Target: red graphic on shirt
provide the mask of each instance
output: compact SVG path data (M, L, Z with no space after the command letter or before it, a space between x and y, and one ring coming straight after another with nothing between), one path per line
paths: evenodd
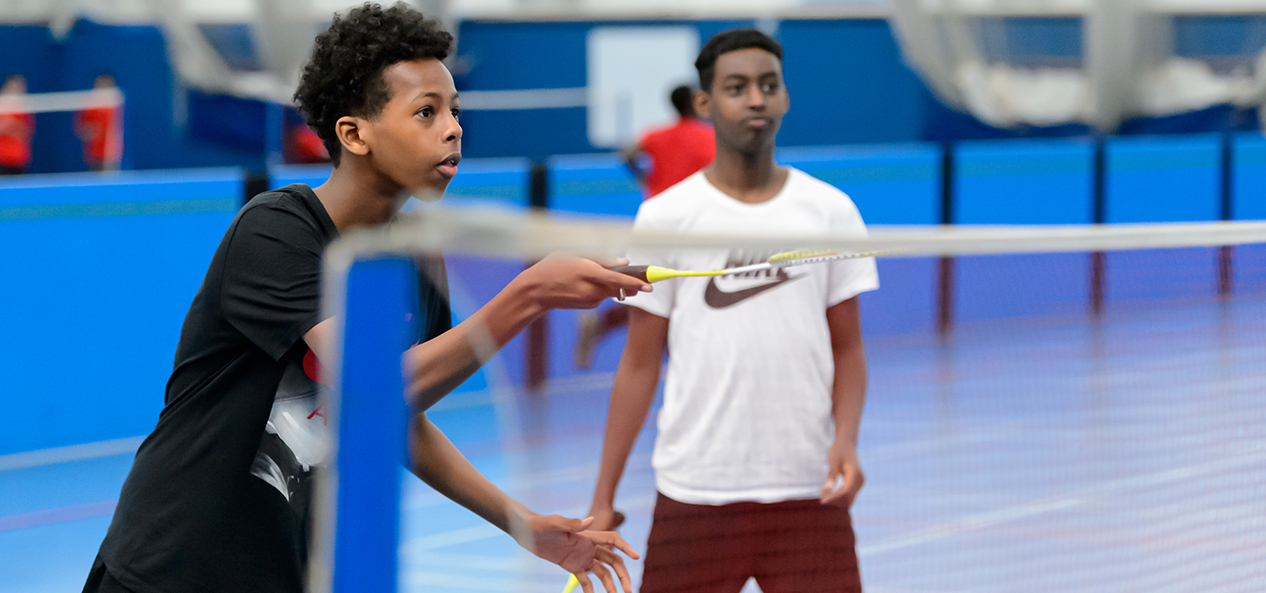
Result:
M308 350L304 356L302 364L305 375L311 380L320 384L329 385L325 381L323 368L319 360L312 350Z
M328 419L322 411L324 409L324 405L320 406L310 414L306 417L310 420L314 417L319 416L323 418L323 424L328 426Z

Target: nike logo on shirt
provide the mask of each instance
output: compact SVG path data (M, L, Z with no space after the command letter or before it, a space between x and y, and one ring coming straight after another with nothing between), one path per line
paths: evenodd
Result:
M743 301L754 297L764 292L801 277L802 276L788 276L783 270L779 270L777 276L770 282L747 288L730 292L721 290L716 283L716 277L710 278L704 293L704 301L710 308L719 309L733 306Z

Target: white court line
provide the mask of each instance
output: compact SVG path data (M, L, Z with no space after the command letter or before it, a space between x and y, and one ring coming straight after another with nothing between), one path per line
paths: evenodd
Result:
M485 523L470 527L413 538L401 546L401 553L410 554L415 554L450 546L465 543L487 539L507 534L490 524Z
M497 405L506 397L529 393L523 387L496 387L482 390L456 393L446 396L430 408L428 412L449 411ZM539 392L532 392L533 397L541 397L552 398L556 396L568 395L598 389L608 389L614 382L615 372L604 372L602 373L586 373L567 378L548 381Z
M1266 460L1266 448L1259 445L1256 451L1233 457L1146 474L1108 481L1060 495L1031 501L971 516L958 520L940 524L907 535L870 545L858 546L857 550L859 557L869 556L917 545L963 533L992 527L1003 523L1080 505L1122 491L1188 480L1198 476L1217 473Z
M417 558L410 559L409 563L456 570L470 570L500 572L509 572L518 574L529 573L548 578L558 575L559 567L537 557L522 549L522 555L502 556L485 556L431 551Z
M423 571L411 571L406 578L406 582L411 585L422 585L428 587L440 587L481 591L489 591L511 593L521 590L522 582L516 579L489 578L485 575L474 576L468 575L456 575Z
M0 455L0 471L21 469L125 454L135 453L145 436L133 437L76 445L4 455Z

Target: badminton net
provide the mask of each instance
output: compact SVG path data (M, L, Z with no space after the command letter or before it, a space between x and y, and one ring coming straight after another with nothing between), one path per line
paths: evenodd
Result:
M353 318L356 307L373 307L383 292L357 265L443 253L447 271L430 279L446 284L455 322L471 314L531 263L553 251L608 255L713 251L771 253L796 249L878 251L879 290L859 296L870 382L857 451L867 480L851 511L861 578L868 591L1257 591L1266 587L1266 409L1260 398L1266 371L1266 224L872 228L869 238L745 235L727 236L633 235L624 221L429 208L385 231L348 237L329 256L330 302ZM595 312L551 311L489 360L481 371L427 414L496 485L538 512L585 517L598 475L608 400L626 334L618 326L595 342L584 366L577 365L577 344L614 303ZM403 591L561 591L567 573L520 548L507 536L406 474L393 503L399 527L392 585ZM645 551L657 496L653 455L663 385L621 479L614 507L628 518L619 531L635 548ZM341 524L349 458L341 457L326 486L314 580L339 591L337 575L369 553L338 545L365 535ZM644 564L628 561L636 589ZM765 534L772 539L799 537L790 530ZM358 282L375 298L356 300ZM378 406L397 406L400 399L382 396Z

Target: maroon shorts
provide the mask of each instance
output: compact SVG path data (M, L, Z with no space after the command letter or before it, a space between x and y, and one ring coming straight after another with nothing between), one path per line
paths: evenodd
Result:
M801 500L767 504L757 503L739 503L717 506L685 504L659 494L656 504L646 551L641 593L691 592L738 593L750 577L755 578L763 593L858 593L862 590L849 511L841 506L824 506L816 500Z

